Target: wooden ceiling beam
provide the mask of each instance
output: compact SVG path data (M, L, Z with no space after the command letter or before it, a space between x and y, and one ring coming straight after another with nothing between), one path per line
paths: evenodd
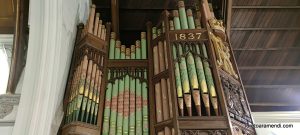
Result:
M233 48L234 51L300 51L300 47L288 47L282 48L282 47L280 48Z
M274 27L267 27L269 28L265 27L260 28L254 27L247 27L249 28L242 27L240 28L236 27L232 27L231 30L234 31L256 31L260 30L267 31L300 31L300 27L276 27L278 28Z
M243 86L247 89L282 89L287 88L300 89L300 85L275 85L269 84L271 85L245 85Z
M300 6L232 6L233 9L300 9Z
M276 102L272 103L265 103L262 102L258 103L250 103L250 106L276 106L274 107L279 106L277 107L284 106L299 106L300 108L300 104L290 103L274 103Z
M300 70L300 66L239 66L238 69L241 70Z
M227 7L227 11L226 14L227 12L226 17L226 28L227 30L226 29L227 35L230 35L231 30L232 15L232 2L233 4L232 0L227 0L226 3ZM230 40L230 36L228 37Z
M261 102L259 103L249 103L250 107L252 112L261 112L278 111L299 111L300 109L300 104L298 103L299 104L291 103L267 103Z
M250 105L251 111L254 112L265 112L280 111L298 111L300 110L300 106L260 106Z

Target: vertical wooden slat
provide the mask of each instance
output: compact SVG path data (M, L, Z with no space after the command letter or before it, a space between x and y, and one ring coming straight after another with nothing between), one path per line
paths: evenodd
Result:
M174 133L176 135L180 133L179 131L178 118L179 114L178 113L178 108L177 95L176 91L174 91L176 88L175 83L174 70L174 66L172 56L173 56L172 51L172 47L171 49L170 42L169 31L170 29L168 17L169 13L166 9L163 13L164 17L165 31L165 37L167 46L167 50L168 50L166 53L168 58L169 74L170 85L171 93L171 100L173 104L172 110L173 114L172 123L173 123Z
M148 77L149 78L148 81L149 99L149 110L151 115L150 116L150 135L155 135L155 130L154 126L156 117L155 108L155 100L153 95L155 95L153 84L152 80L153 76L154 73L153 68L149 68ZM147 38L148 60L148 65L153 65L153 59L152 46L151 42L152 44L152 24L151 22L147 22L146 26L147 28Z
M226 7L227 5L226 9L227 9L226 16L225 20L226 18L226 34L229 36L227 36L229 40L226 41L230 41L230 37L231 27L232 13L232 0L226 0Z
M112 31L116 33L116 39L119 39L119 0L111 0L111 6L112 22Z
M105 95L105 91L107 83L107 81L106 79L102 79L101 81L100 98L98 113L97 124L98 128L99 126L99 131L102 131L102 126L104 105ZM100 67L100 71L101 69L103 74L102 78L107 78L108 72L107 66L109 54L107 53L103 53L104 61L103 63L102 70ZM108 52L108 48L110 36L109 37L111 30L111 25L110 23L106 23L106 35L105 40L106 45L104 47L104 52Z

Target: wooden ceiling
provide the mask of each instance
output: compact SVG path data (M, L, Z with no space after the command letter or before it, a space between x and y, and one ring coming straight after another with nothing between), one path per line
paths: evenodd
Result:
M230 36L235 55L250 104L252 111L285 111L300 110L300 0L233 0L231 27L231 34ZM146 30L145 24L148 20L156 23L161 13L165 8L170 9L176 8L176 0L120 0L120 39L128 44L132 44L135 40L139 38L139 32ZM97 11L101 13L102 19L110 21L111 12L110 11L110 0L92 0L97 6ZM185 0L187 6L191 6L194 0Z
M231 40L238 66L246 91L252 111L285 111L300 110L300 0L233 0L231 30Z

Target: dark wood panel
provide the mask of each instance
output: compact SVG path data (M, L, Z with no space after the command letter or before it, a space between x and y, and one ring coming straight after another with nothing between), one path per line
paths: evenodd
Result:
M147 21L157 22L158 18L159 14L160 16L161 11L157 11L156 13L150 12L121 12L120 15L120 30L146 30L146 25L145 25ZM131 17L132 19L129 22L129 20Z
M119 0L119 8L122 9L158 9L171 9L176 8L177 4L177 1L173 0L146 0L140 1L142 0ZM110 8L110 0L100 0L102 1L97 0L93 0L93 4L94 2L97 6L97 8ZM187 0L189 1L185 1L185 3L186 7L190 7L193 6L193 1L191 0Z
M141 30L122 30L124 29L120 30L120 41L122 41L122 45L126 45L126 47L130 47L130 45L134 45L136 40L139 40L140 38L140 34Z
M146 0L142 1L138 0L140 1L134 0L120 0L120 8L131 8L135 9L146 8L152 8L150 7L155 8L153 7L158 8L164 8L164 1L160 0L159 1L155 0Z
M101 9L106 8L110 8L111 2L111 0L92 0L92 3L95 4L96 4L96 8L103 8Z
M100 13L100 19L104 21L105 22L111 22L111 10L109 9L97 8L96 11L98 13Z

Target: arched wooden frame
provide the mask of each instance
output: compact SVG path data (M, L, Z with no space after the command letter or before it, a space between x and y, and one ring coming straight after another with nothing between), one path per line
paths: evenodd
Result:
M26 55L28 43L28 39L29 31L28 22L29 4L29 0L16 0L15 7L16 12L15 17L15 24L13 48L12 55L12 59L10 69L9 78L7 88L7 93L9 93L14 94L22 72L24 67L25 67L26 61Z

